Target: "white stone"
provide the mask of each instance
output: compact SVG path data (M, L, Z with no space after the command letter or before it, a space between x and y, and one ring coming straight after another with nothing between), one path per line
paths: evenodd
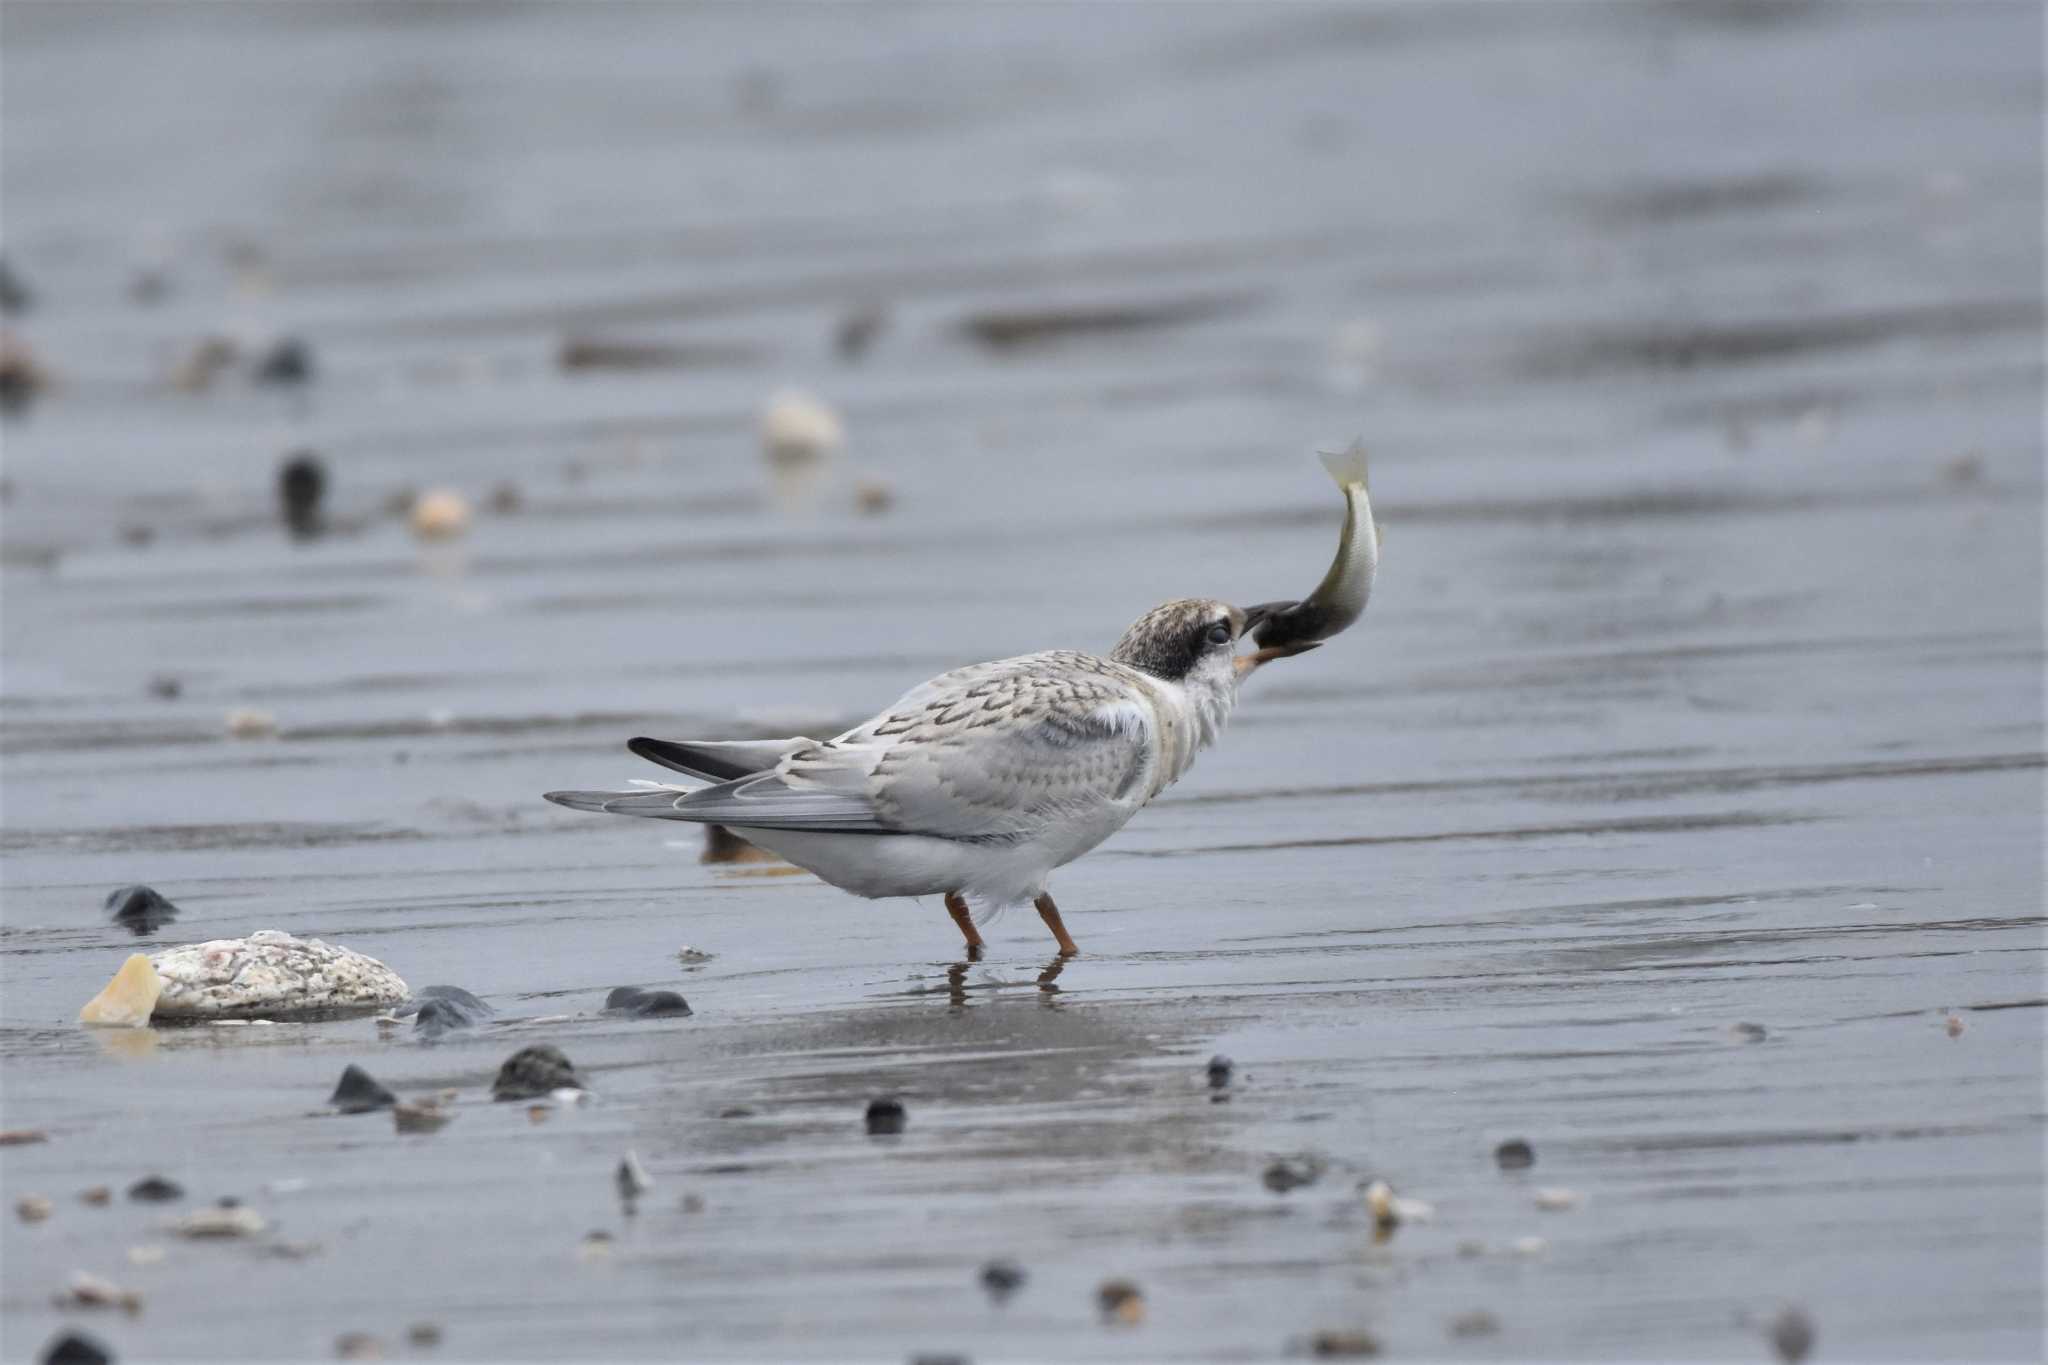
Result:
M383 962L318 939L300 939L277 930L263 930L242 939L217 940L165 950L151 959L163 987L154 1007L157 1019L208 1020L256 1015L276 1017L369 1010L400 1003L411 996L407 984Z

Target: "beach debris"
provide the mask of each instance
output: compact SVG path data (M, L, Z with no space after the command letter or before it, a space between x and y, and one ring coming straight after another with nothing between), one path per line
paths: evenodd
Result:
M1960 1016L1950 1012L1945 1017L1944 1025L1947 1036L1953 1038L1961 1036L1965 1030L1965 1022Z
M111 1352L92 1337L80 1332L66 1332L49 1342L39 1360L39 1365L113 1365L114 1358Z
M569 338L562 343L557 354L558 366L567 373L588 370L642 371L646 370L748 366L761 359L754 347L730 343L611 339Z
M1787 1305L1778 1312L1770 1323L1768 1335L1779 1358L1788 1365L1796 1365L1810 1353L1816 1337L1816 1330L1811 1318L1797 1305Z
M1314 1184L1322 1177L1326 1168L1322 1158L1312 1154L1300 1155L1276 1159L1267 1166L1262 1177L1263 1184L1268 1190L1278 1194L1284 1194L1298 1188Z
M406 1000L411 994L405 982L384 963L355 951L314 938L301 939L279 930L262 930L240 939L215 940L162 951L151 959L164 986L155 1006L158 1017L190 1020L261 1016L267 1018L368 1012Z
M1986 456L1980 451L1971 450L1942 461L1940 469L1943 480L1957 486L1975 485L1982 481L1987 467Z
M1533 1147L1525 1140L1517 1138L1503 1141L1496 1147L1494 1155L1498 1166L1503 1170L1522 1170L1531 1167L1536 1162Z
M175 675L158 673L152 676L145 687L150 696L163 700L174 700L182 696L183 686L182 680Z
M1768 1036L1768 1030L1762 1025L1751 1022L1738 1022L1730 1027L1729 1032L1740 1041L1754 1043L1766 1040Z
M1022 1288L1028 1278L1027 1272L1013 1260L999 1258L988 1262L980 1270L979 1281L983 1288L998 1305L1005 1302Z
M409 1000L393 1009L392 1019L414 1018L415 1031L430 1040L452 1030L477 1026L495 1014L494 1008L471 992L459 987L447 985L433 985L420 988Z
M1450 1319L1447 1325L1448 1334L1455 1338L1469 1338L1496 1335L1500 1329L1499 1320L1491 1313L1483 1309L1474 1309L1457 1315Z
M537 1125L546 1121L552 1112L552 1106L545 1104L533 1104L528 1106L526 1113L530 1124Z
M1217 1053L1209 1061L1206 1068L1207 1085L1213 1090L1222 1090L1230 1085L1235 1066L1229 1057Z
M230 737L238 739L272 738L278 734L279 726L274 713L257 708L236 708L229 711L224 718L224 726Z
M1320 453L1321 461L1346 498L1346 513L1336 553L1323 579L1305 600L1289 604L1269 604L1277 607L1254 629L1253 640L1261 649L1246 657L1246 669L1266 660L1300 652L1334 636L1353 625L1366 608L1376 575L1381 537L1369 501L1367 453L1362 441L1356 441L1343 453Z
M104 988L81 1008L78 1017L80 1022L90 1026L140 1028L146 1027L161 998L163 983L150 958L142 954L132 954Z
M225 1240L259 1235L266 1230L267 1224L263 1217L253 1209L239 1205L218 1205L197 1210L173 1222L167 1230L179 1236L195 1240Z
M1563 1187L1539 1187L1531 1193L1536 1209L1549 1212L1571 1211L1584 1204L1584 1195L1578 1191Z
M172 288L172 279L166 266L158 262L137 263L131 270L127 282L126 291L131 301L141 306L154 306L168 297Z
M635 1153L629 1149L625 1154L614 1172L614 1183L626 1212L630 1215L634 1210L637 1200L653 1188L653 1183Z
M378 1082L359 1066L350 1063L345 1069L328 1103L345 1114L363 1113L392 1106L397 1103L396 1095Z
M335 1341L335 1351L337 1358L347 1360L379 1360L384 1358L384 1349L382 1344L374 1335L358 1331L341 1334Z
M10 331L0 331L0 411L12 412L26 407L32 400L51 386L53 376L37 357L28 343Z
M322 507L328 480L325 464L311 449L301 449L291 454L279 468L277 483L280 505L287 527L294 537L304 539L315 537L324 529Z
M754 1117L757 1111L747 1106L730 1106L719 1111L716 1116L721 1119L734 1119Z
M109 1281L82 1270L73 1272L64 1289L54 1296L55 1305L61 1309L88 1309L116 1307L133 1316L141 1311L143 1299L139 1292L122 1289Z
M838 413L822 401L803 392L785 391L773 396L763 411L759 430L764 454L771 467L785 474L815 469L832 457L844 443L844 428Z
M515 482L506 479L493 486L486 505L493 514L506 516L515 515L524 510L525 500L522 488Z
M705 828L705 842L700 858L700 863L713 864L751 862L779 862L775 855L734 834L723 825L707 824Z
M1143 1322L1145 1315L1145 1304L1142 1292L1135 1283L1127 1279L1116 1278L1105 1281L1097 1289L1097 1306L1105 1322L1113 1325L1136 1326Z
M871 1136L901 1134L907 1125L907 1109L899 1099L892 1097L880 1097L871 1101L865 1112L865 1124L867 1133Z
M1509 1250L1515 1255L1526 1258L1536 1258L1545 1255L1550 1247L1547 1239L1536 1235L1527 1235L1517 1239L1509 1245Z
M834 349L841 360L851 363L861 360L888 325L889 313L880 302L867 301L854 306L841 315L834 330Z
M1374 1179L1363 1190L1365 1204L1380 1232L1390 1232L1404 1222L1420 1223L1429 1221L1434 1215L1434 1205L1422 1200L1398 1196L1389 1183L1383 1179Z
M439 541L457 538L468 530L471 518L468 502L459 492L444 488L425 491L412 500L408 512L409 525L415 537L423 541Z
M138 1180L129 1186L126 1193L131 1201L153 1203L171 1202L184 1198L185 1189L175 1182L159 1175L151 1175Z
M1378 1355L1381 1349L1379 1341L1369 1333L1357 1330L1342 1331L1321 1331L1314 1334L1309 1343L1310 1354L1315 1357L1328 1359L1369 1357Z
M893 508L896 498L893 487L885 481L871 477L859 480L854 487L854 503L856 511L865 516L881 516Z
M693 1012L684 997L677 992L664 990L649 991L634 987L620 987L610 991L605 1003L604 1012L642 1018L690 1016Z
M676 955L679 962L686 966L698 966L713 960L715 955L710 952L686 945L677 950Z
M145 885L134 885L115 889L105 899L104 905L113 920L138 937L147 936L177 918L178 908L153 889Z
M577 1253L578 1259L589 1262L609 1259L613 1252L615 1239L610 1232L603 1230L593 1230L585 1235L578 1244Z
M208 389L220 374L234 365L239 357L239 349L232 339L219 336L207 336L196 340L183 350L173 362L167 378L171 386L180 392L199 393Z
M127 1250L127 1258L132 1265L139 1267L145 1267L161 1263L166 1259L168 1252L164 1246L152 1244L132 1246Z
M15 315L28 311L33 303L33 293L10 262L4 257L0 257L0 313Z
M86 1189L80 1192L78 1197L81 1202L92 1207L106 1207L112 1202L112 1189L106 1185L98 1185Z
M295 385L304 383L311 379L315 368L312 350L308 343L297 337L285 336L274 341L255 362L254 377L258 383L278 385Z
M8 1147L44 1143L48 1141L47 1133L41 1130L27 1129L0 1130L0 1147Z
M439 1131L455 1116L443 1107L437 1099L427 1098L410 1102L398 1102L392 1106L395 1130L402 1134L426 1134Z
M1252 300L1242 293L1132 302L1114 302L987 310L968 315L959 322L959 331L988 350L1004 352L1028 346L1040 346L1072 338L1185 325L1242 310Z
M531 1045L516 1052L502 1064L493 1084L493 1098L498 1101L549 1097L559 1090L581 1091L586 1088L569 1059L558 1049L550 1045Z
M694 1192L685 1194L680 1201L680 1209L687 1214L701 1214L707 1206L702 1196Z
M32 1224L40 1223L48 1219L54 1211L54 1206L51 1200L39 1195L24 1195L16 1201L15 1209L18 1217L23 1223Z
M430 1321L419 1321L408 1326L407 1333L408 1343L416 1347L431 1348L440 1345L444 1338L444 1331L440 1324Z

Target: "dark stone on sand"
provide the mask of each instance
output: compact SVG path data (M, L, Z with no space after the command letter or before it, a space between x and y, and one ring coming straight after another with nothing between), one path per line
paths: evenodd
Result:
M147 936L176 919L179 912L176 907L153 889L144 885L133 885L110 891L105 901L105 907L114 921L138 937Z
M148 691L154 697L165 700L174 700L181 696L183 687L182 681L174 675L159 674L152 677L148 684Z
M744 1106L732 1106L720 1111L717 1116L722 1119L732 1119L753 1117L757 1111Z
M1267 1167L1262 1178L1265 1187L1275 1193L1287 1193L1297 1188L1314 1184L1323 1174L1323 1163L1317 1158L1304 1156L1276 1160Z
M1790 1365L1797 1365L1811 1350L1816 1335L1813 1323L1806 1313L1796 1306L1787 1306L1773 1319L1770 1329L1770 1339L1780 1359Z
M292 535L301 539L317 536L323 528L322 506L328 481L325 465L312 450L301 450L291 454L280 467L278 475L278 493L282 514Z
M1752 1043L1767 1040L1768 1030L1762 1025L1752 1022L1738 1022L1730 1028L1734 1036L1743 1041Z
M153 1175L134 1182L127 1190L128 1198L135 1201L157 1203L174 1201L184 1197L184 1188L175 1182L160 1176Z
M377 1082L367 1072L352 1063L344 1071L328 1103L346 1114L362 1113L392 1106L398 1101L395 1094Z
M1326 1331L1315 1334L1310 1343L1311 1354L1319 1358L1355 1358L1375 1356L1381 1351L1379 1341L1368 1333L1360 1331Z
M81 1332L69 1331L56 1338L46 1346L40 1358L40 1365L111 1365L115 1358L109 1350L92 1337Z
M535 1045L519 1050L502 1065L493 1084L493 1098L499 1101L538 1098L562 1088L579 1089L587 1088L569 1060L560 1050L550 1045Z
M878 303L865 303L850 310L841 317L834 331L834 347L841 360L851 362L861 359L886 327L888 320L887 310Z
M33 305L33 293L8 261L0 257L0 313L11 315L25 312Z
M415 1032L426 1039L436 1038L450 1031L477 1026L496 1014L494 1008L463 988L445 985L423 987L393 1013L398 1017L415 1017Z
M1231 1080L1234 1067L1230 1058L1218 1053L1210 1059L1206 1071L1209 1086L1213 1089L1221 1089L1227 1087Z
M1530 1168L1535 1162L1535 1155L1532 1147L1527 1141L1520 1139L1512 1139L1501 1142L1495 1149L1495 1155L1498 1166L1504 1170L1518 1170Z
M889 1135L901 1133L907 1125L907 1110L900 1100L892 1097L882 1097L874 1100L868 1105L865 1116L866 1131L871 1135Z
M311 347L304 341L294 336L278 339L263 355L256 366L255 377L260 382L270 384L297 384L305 382L312 377L314 365Z
M649 991L634 987L620 987L610 991L604 1007L606 1013L619 1013L641 1018L689 1016L693 1013L683 996L673 991Z
M437 1323L429 1321L423 1321L412 1324L408 1329L407 1336L409 1343L415 1346L428 1348L437 1346L442 1342L444 1334L442 1327Z
M1027 1272L1016 1262L1005 1259L995 1259L982 1266L979 1278L981 1287L998 1302L1005 1301L1022 1287L1028 1278Z

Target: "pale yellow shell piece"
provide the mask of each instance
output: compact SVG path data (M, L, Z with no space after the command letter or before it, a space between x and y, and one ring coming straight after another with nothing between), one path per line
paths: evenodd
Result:
M162 983L149 957L140 953L131 955L102 991L83 1006L79 1014L79 1021L90 1026L142 1028L148 1025L162 988Z

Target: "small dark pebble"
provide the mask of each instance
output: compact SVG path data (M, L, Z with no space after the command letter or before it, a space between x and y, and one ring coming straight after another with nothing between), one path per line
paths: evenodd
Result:
M33 293L7 260L0 258L0 313L11 315L25 312L33 305Z
M1106 1321L1134 1327L1144 1320L1145 1306L1142 1291L1134 1282L1122 1279L1112 1279L1103 1283L1097 1290L1097 1306Z
M604 1008L606 1013L620 1013L642 1018L687 1016L693 1013L683 996L673 991L649 991L634 987L620 987L611 991L607 997Z
M1770 1339L1779 1357L1789 1365L1796 1365L1811 1351L1816 1335L1812 1320L1797 1306L1787 1306L1773 1319L1770 1329Z
M1520 1139L1510 1139L1499 1144L1495 1150L1495 1158L1500 1169L1507 1170L1527 1169L1535 1164L1535 1155L1532 1147L1527 1141Z
M717 1117L724 1119L733 1119L753 1117L757 1113L753 1109L743 1106L733 1106L719 1111Z
M51 383L51 375L42 365L26 342L9 333L0 332L0 411L15 412L22 410Z
M337 1358L355 1360L373 1360L382 1359L384 1355L382 1344L373 1335L363 1332L350 1332L338 1337L335 1344Z
M177 918L178 908L151 888L142 884L115 889L106 896L105 907L114 922L127 929L137 937L147 936Z
M424 1321L412 1324L407 1331L408 1340L412 1345L420 1347L434 1347L442 1342L444 1334L441 1326L433 1322Z
M127 291L131 300L140 305L151 306L163 301L171 292L171 281L169 275L162 269L150 266L136 268L129 277Z
M1500 1329L1499 1320L1491 1313L1481 1308L1457 1315L1450 1320L1448 1328L1451 1337L1465 1338L1496 1335Z
M1358 1331L1326 1331L1315 1334L1310 1343L1311 1354L1319 1358L1354 1358L1374 1356L1381 1350L1378 1340L1369 1333Z
M137 1181L128 1188L127 1197L134 1201L157 1203L174 1201L184 1197L184 1188L175 1182L163 1177L154 1175Z
M1209 1086L1213 1089L1223 1089L1230 1084L1234 1067L1232 1061L1226 1056L1219 1054L1212 1057L1207 1066L1207 1078Z
M123 543L132 547L142 548L152 544L156 536L155 528L145 523L130 522L121 525L118 534Z
M92 1337L80 1332L72 1331L63 1334L48 1344L40 1358L40 1365L111 1365L115 1358L109 1350Z
M866 1130L870 1136L900 1134L907 1125L907 1110L900 1100L892 1097L884 1097L870 1101L865 1114Z
M345 1114L363 1113L392 1106L397 1102L397 1097L358 1066L351 1064L344 1071L328 1103Z
M1266 1188L1275 1193L1288 1193L1294 1189L1314 1184L1323 1174L1323 1163L1317 1158L1306 1156L1276 1160L1263 1172L1263 1182Z
M290 534L304 540L319 535L323 528L322 506L328 481L325 465L312 450L299 450L288 457L280 467L277 482L281 510Z
M501 1101L542 1097L562 1088L585 1089L584 1083L567 1057L558 1049L550 1045L535 1045L519 1050L504 1062L493 1084L493 1098Z
M181 680L174 675L158 674L149 679L148 688L150 695L163 700L175 700L182 695L183 685Z
M305 382L312 377L314 366L311 348L305 341L294 337L285 337L278 340L267 350L257 364L254 377L260 382L270 384L296 384Z
M1732 1034L1740 1040L1751 1043L1764 1041L1768 1036L1768 1031L1764 1026L1751 1022L1739 1022L1731 1027Z
M879 303L865 303L852 309L841 317L835 330L834 341L835 349L842 360L850 362L860 360L887 326L889 313Z
M510 481L502 481L492 489L487 504L492 512L501 515L515 515L524 509L524 496L518 484Z
M985 1263L979 1277L982 1288L999 1303L1005 1301L1022 1287L1028 1278L1027 1272L1015 1262L1005 1259L998 1259Z

